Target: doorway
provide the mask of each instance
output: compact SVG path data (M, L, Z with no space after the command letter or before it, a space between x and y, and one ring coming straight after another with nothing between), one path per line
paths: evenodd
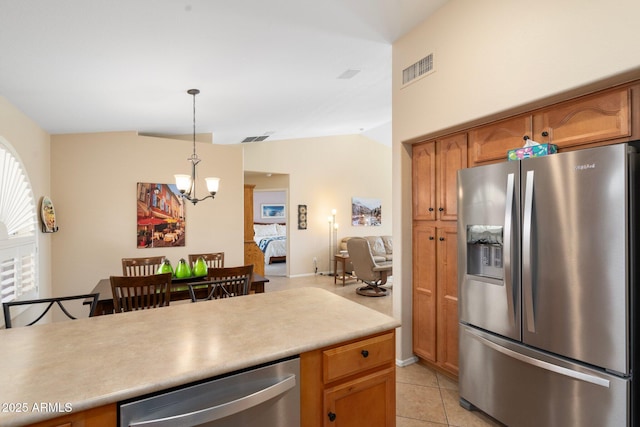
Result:
M289 243L288 239L290 227L291 226L288 213L289 209L289 174L245 172L245 184L255 185L253 196L253 207L254 239L265 256L264 265L265 276L289 276Z

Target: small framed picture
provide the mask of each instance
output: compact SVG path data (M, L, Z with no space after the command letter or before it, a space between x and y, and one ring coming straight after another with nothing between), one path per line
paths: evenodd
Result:
M261 204L261 218L265 219L274 218L286 218L285 211L285 204Z

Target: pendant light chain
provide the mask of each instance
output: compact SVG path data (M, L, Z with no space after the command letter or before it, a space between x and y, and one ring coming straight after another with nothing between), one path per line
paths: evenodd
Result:
M200 162L200 160L197 156L196 151L196 95L201 92L197 89L191 89L187 92L193 96L193 149L193 153L190 159L189 159L194 165ZM195 176L193 178L195 181Z

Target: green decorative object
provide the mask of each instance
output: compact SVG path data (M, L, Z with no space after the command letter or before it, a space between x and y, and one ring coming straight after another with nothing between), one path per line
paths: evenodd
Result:
M188 278L192 276L192 272L190 267L189 266L186 262L184 258L181 258L178 263L175 270L175 277L180 279L181 278Z
M193 272L194 276L206 276L208 272L208 267L204 258L203 257L199 257L195 262Z
M174 276L174 271L169 260L165 258L163 262L160 266L156 272L156 274L159 274L170 273Z

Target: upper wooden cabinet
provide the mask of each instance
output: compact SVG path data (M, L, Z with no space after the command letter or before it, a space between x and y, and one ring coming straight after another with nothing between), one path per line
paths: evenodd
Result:
M436 158L435 141L424 143L414 145L412 151L412 183L413 205L413 219L435 220L436 216L435 212L436 198Z
M413 197L413 220L436 220L455 221L457 217L457 192L456 187L457 171L467 166L467 139L466 132L431 141L413 145L412 167Z
M604 92L555 105L537 112L533 115L533 140L540 142L547 142L557 145L560 149L580 145L593 143L631 136L631 94L629 88L619 88L614 90Z
M498 161L506 161L508 150L524 145L524 136L531 137L532 131L532 117L528 113L527 115L515 117L488 125L471 129L469 132L469 166L473 165Z
M634 134L632 116L633 91L638 89L637 85L616 88L574 99L525 114L469 130L469 166L507 160L507 150L523 146L524 142L523 137L527 136L539 143L551 143L558 146L559 151L590 144L601 145L632 140ZM635 129L636 136L640 129Z

